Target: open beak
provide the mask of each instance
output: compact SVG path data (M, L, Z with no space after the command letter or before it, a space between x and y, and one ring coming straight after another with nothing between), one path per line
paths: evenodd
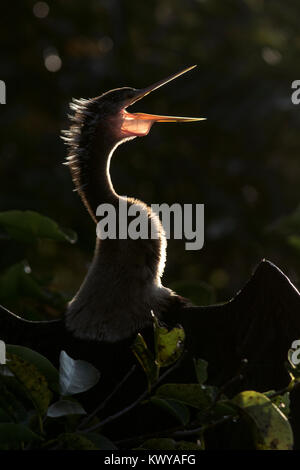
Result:
M170 116L141 113L127 113L126 108L130 106L155 90L163 86L180 76L196 67L196 64L170 76L146 88L136 91L136 95L132 98L123 111L123 119L122 130L123 134L130 136L142 136L147 135L151 127L154 122L191 122L205 120L205 118L182 117L176 116Z

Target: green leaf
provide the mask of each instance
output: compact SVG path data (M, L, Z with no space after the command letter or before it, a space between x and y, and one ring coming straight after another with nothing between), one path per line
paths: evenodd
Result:
M175 450L175 446L176 444L174 440L173 439L165 438L158 438L154 439L150 439L144 442L139 448L139 449L146 450Z
M187 425L190 419L190 413L188 408L184 405L174 400L170 399L163 399L155 396L150 399L150 402L166 411L173 416L183 425Z
M22 296L22 295L27 296L41 300L47 301L48 297L36 281L32 278L30 273L32 271L26 262L22 261L9 267L0 278L0 299L5 302L7 300Z
M213 409L213 414L214 418L219 418L227 416L237 416L237 411L236 406L233 405L229 399L225 399L227 400L219 400L215 405Z
M42 416L46 413L52 396L45 378L39 371L36 366L26 361L15 354L7 353L7 358L8 360L7 365L20 384L22 384L27 393L28 397L31 399L37 410Z
M60 358L59 378L60 390L61 395L64 396L72 395L84 392L95 386L98 382L100 377L100 372L91 364L85 361L72 359L65 351L61 351Z
M6 344L6 349L7 353L14 354L26 361L34 365L39 371L46 379L50 388L54 391L59 392L59 374L57 370L48 359L39 353L31 349L24 346Z
M13 311L23 311L23 316L30 320L43 320L43 310L48 307L56 309L63 310L67 300L61 295L52 291L47 289L46 285L44 280L42 281L31 274L31 269L26 261L22 261L9 267L0 277L0 303L4 304Z
M275 393L275 390L271 390L264 393L264 395L268 397L282 412L285 416L289 417L290 411L290 394L291 393L287 392L283 395L277 395L273 398L270 397Z
M185 333L182 327L176 327L168 331L168 329L160 326L156 318L154 320L155 350L156 350L156 363L161 367L166 367L171 365L179 359L182 354L184 345Z
M209 387L198 384L173 384L165 384L159 387L156 392L155 396L159 398L171 399L175 400L180 403L202 410L206 408L211 404L214 397L215 391L214 387Z
M80 403L74 401L68 400L59 400L51 405L48 409L47 412L47 416L51 418L56 418L69 415L84 415L87 413L86 412L80 404Z
M194 442L184 441L178 441L176 444L176 450L195 450L200 451L198 450L203 450L203 447Z
M42 238L52 239L58 241L67 241L71 243L75 243L77 238L76 234L69 230L64 230L58 226L56 222L49 218L33 211L25 211L13 210L0 213L0 225L3 226L11 237L19 241L27 243L34 243L37 239Z
M47 448L52 448L62 450L98 450L96 445L89 439L84 435L80 433L63 433L53 440L47 442L44 447Z
M170 288L182 296L189 299L194 305L200 305L204 306L214 304L216 301L216 297L215 292L213 287L201 281L182 280L171 283Z
M21 443L27 443L41 440L43 439L33 432L26 426L22 424L8 423L0 423L0 450L9 449L14 449L19 448Z
M4 412L1 419L2 422L25 422L28 414L24 404L28 404L28 398L26 393L21 385L17 381L16 377L8 377L6 376L0 379L0 407ZM4 418L6 414L7 418L5 420Z
M149 389L157 381L159 373L159 368L152 354L148 348L141 334L139 333L136 338L134 344L133 342L132 349L134 354L144 370L146 374L148 381Z
M194 364L197 380L200 385L204 384L209 376L207 374L208 362L202 359L194 359Z
M260 450L291 450L293 447L293 433L289 422L287 418L273 402L263 394L253 391L244 391L235 396L232 400L232 403L236 405L244 416L248 419L252 428L254 441L256 448Z
M100 434L94 433L86 433L85 436L96 446L98 450L117 450L117 448L114 444L114 443L104 436Z

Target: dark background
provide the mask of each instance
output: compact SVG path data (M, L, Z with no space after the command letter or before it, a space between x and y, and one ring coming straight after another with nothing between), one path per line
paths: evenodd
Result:
M150 113L207 117L206 122L185 124L156 124L146 138L137 139L118 148L112 163L112 180L118 193L136 197L148 203L205 203L205 247L199 251L185 251L184 241L169 241L168 258L163 282L168 286L182 279L194 286L199 280L213 287L218 301L230 298L245 282L260 259L265 257L276 263L298 286L300 271L300 216L295 212L299 203L299 141L300 108L291 102L291 83L300 77L300 36L299 21L300 7L298 1L230 0L225 2L214 0L159 0L150 2L111 0L70 1L61 0L45 3L24 0L6 3L1 8L1 42L0 77L7 85L7 104L0 107L1 140L0 144L1 210L28 209L35 210L55 219L60 225L74 229L78 234L78 244L70 245L44 241L25 253L36 275L49 277L48 288L72 297L80 285L94 249L95 227L73 188L68 168L62 165L67 150L59 137L61 129L67 128L68 104L72 97L92 97L119 86L145 87L189 65L198 64L196 69L137 104L134 109ZM2 271L25 257L22 249L2 239L1 262Z

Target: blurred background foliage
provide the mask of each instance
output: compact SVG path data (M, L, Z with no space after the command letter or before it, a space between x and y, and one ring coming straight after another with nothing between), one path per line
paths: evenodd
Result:
M119 86L144 87L186 66L198 63L198 68L137 104L133 109L150 113L204 116L208 119L203 123L155 125L147 138L136 140L118 148L111 167L113 184L119 193L134 196L148 203L205 203L205 247L199 251L185 251L184 241L169 241L164 284L186 286L190 295L192 285L210 286L204 297L207 301L228 299L244 284L256 264L264 257L274 262L299 286L300 260L299 162L299 107L291 103L292 81L300 78L300 55L299 4L296 0L229 0L225 2L214 0L155 0L148 2L109 0L39 2L25 0L6 3L1 12L1 40L0 77L7 85L7 104L0 107L1 139L0 143L1 211L16 209L37 211L78 232L77 245L39 239L30 250L2 235L0 269L6 274L9 267L27 261L40 280L47 278L48 289L69 298L76 292L86 272L94 248L95 227L73 188L68 168L61 165L67 152L59 136L61 129L67 128L68 103L72 97L92 97ZM12 308L21 309L16 292L6 303ZM51 308L58 313L57 301Z

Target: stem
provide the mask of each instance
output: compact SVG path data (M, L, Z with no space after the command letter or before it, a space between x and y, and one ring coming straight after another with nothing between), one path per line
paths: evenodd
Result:
M240 380L242 380L243 376L240 374L239 374L229 380L223 385L221 386L216 395L211 405L210 405L205 413L205 415L208 415L214 408L221 397L221 396L229 386L236 382Z
M226 415L228 416L224 416L218 420L212 422L208 424L200 426L199 427L187 430L178 431L174 433L171 437L183 437L190 436L196 434L201 433L208 429L212 428L218 425L234 419L237 416L230 415Z
M158 438L169 437L167 438L185 437L190 436L204 432L206 430L228 421L232 420L236 416L224 416L218 420L205 425L190 429L185 429L179 426L162 431L152 432L154 433L148 433L143 435L121 440L115 442L116 445L125 444L137 443L141 441L144 441L151 438Z
M172 372L180 365L184 356L184 352L180 359L162 375L152 387L150 390L148 388L133 402L129 405L123 409L108 417L96 424L90 427L83 430L84 434L85 433L91 432L117 419L130 411L138 406L157 386Z
M99 406L95 408L95 410L82 420L77 429L80 430L93 418L97 415L98 412L102 410L113 397L120 389L136 369L136 365L133 365L133 366L129 371L106 398Z
M203 418L208 416L213 409L214 409L222 395L228 387L235 383L235 382L239 381L243 379L243 375L241 373L243 369L248 362L245 358L241 362L239 370L237 374L237 375L230 379L221 386L216 395L213 401L206 411L205 412Z
M300 381L297 381L292 387L291 389L290 384L282 389L273 393L267 397L271 400L276 397L292 391L299 387L300 383Z

